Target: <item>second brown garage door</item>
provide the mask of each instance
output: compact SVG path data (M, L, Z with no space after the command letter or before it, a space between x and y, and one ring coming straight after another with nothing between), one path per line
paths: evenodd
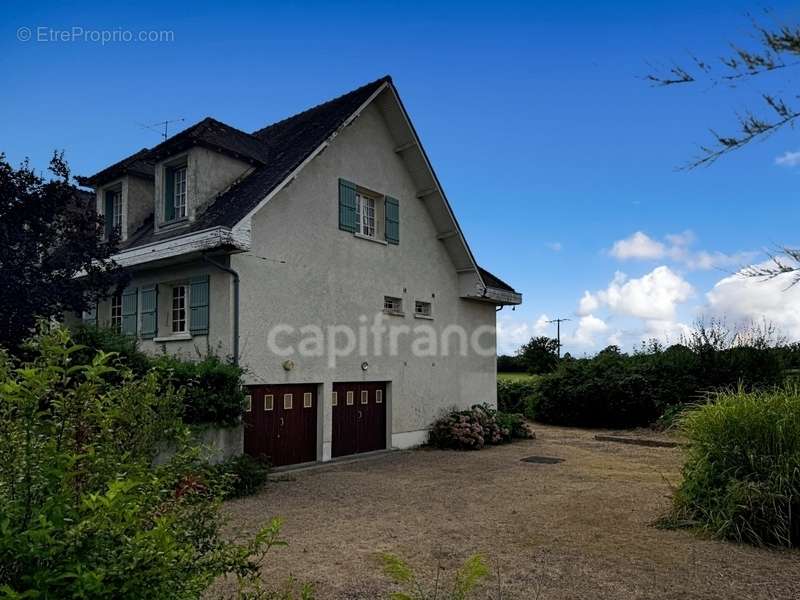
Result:
M334 383L332 401L332 455L335 457L358 453L386 449L386 384L382 382L354 382L352 383Z

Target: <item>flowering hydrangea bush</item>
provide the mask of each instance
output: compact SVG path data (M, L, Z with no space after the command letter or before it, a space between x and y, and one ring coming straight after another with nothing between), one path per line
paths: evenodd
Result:
M450 410L439 418L432 424L429 434L429 443L436 447L445 449L478 450L487 445L494 445L510 442L513 437L530 437L525 426L509 426L509 417L517 417L500 413L486 405L476 405L468 410ZM522 430L526 431L526 435L513 435Z

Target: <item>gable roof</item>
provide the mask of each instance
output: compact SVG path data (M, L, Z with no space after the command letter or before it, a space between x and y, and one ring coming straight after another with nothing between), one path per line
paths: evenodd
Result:
M434 187L424 190L424 196L436 195L442 199L438 219L450 230L444 243L450 248L460 247L460 271L467 267L477 274L485 286L517 295L512 287L477 265L423 148L389 76L384 76L343 95L249 134L210 118L205 119L149 150L144 149L83 181L89 184L109 180L109 174L149 172L152 178L153 165L160 160L194 145L208 147L251 163L255 166L248 174L212 200L190 225L177 232L167 230L155 234L152 215L122 246L123 251L216 228L232 229L243 222L308 161L312 159L340 129L356 116L360 109L380 95L386 101L395 103L395 126L403 128L403 137L411 140L395 150L400 153L414 146L418 151L416 167ZM390 94L378 94L388 87Z
M76 178L81 185L90 186L94 186L98 184L116 179L128 174L137 175L146 178L154 178L154 163L147 158L150 152L149 148L143 148L137 152L89 177L78 177Z

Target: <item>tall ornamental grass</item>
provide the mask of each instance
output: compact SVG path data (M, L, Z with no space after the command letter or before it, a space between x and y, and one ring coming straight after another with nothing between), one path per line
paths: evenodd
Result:
M668 522L674 525L699 527L717 537L758 545L778 547L800 547L800 387L788 386L768 391L746 392L742 390L716 393L710 402L687 412L680 421L690 443L683 481L675 494L674 507Z

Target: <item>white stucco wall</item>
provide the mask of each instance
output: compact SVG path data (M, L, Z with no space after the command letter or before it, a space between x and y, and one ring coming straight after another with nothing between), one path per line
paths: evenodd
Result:
M459 276L434 227L423 200L416 199L417 190L397 153L393 140L378 109L369 107L298 175L297 179L252 217L252 251L231 257L231 265L241 273L241 360L248 370L248 383L322 383L323 396L323 459L330 455L330 394L333 381L390 381L391 430L395 445L407 445L424 440L424 430L443 408L454 405L465 407L475 403L496 403L496 356L413 356L409 340L401 338L398 356L355 355L338 359L335 369L329 366L328 356L304 358L294 354L295 369L286 372L281 365L288 358L269 353L266 342L271 327L284 324L297 328L307 325L347 325L356 328L382 310L384 295L400 297L404 303L405 317L387 317L387 325L432 326L439 332L450 324L462 325L469 333L481 325L495 325L495 306L460 298ZM400 245L386 245L358 238L338 228L338 181L340 177L376 192L397 198L400 203ZM413 314L415 300L431 301L434 320L416 319ZM296 344L302 335L279 337L282 345ZM368 371L361 370L363 360L369 363Z

